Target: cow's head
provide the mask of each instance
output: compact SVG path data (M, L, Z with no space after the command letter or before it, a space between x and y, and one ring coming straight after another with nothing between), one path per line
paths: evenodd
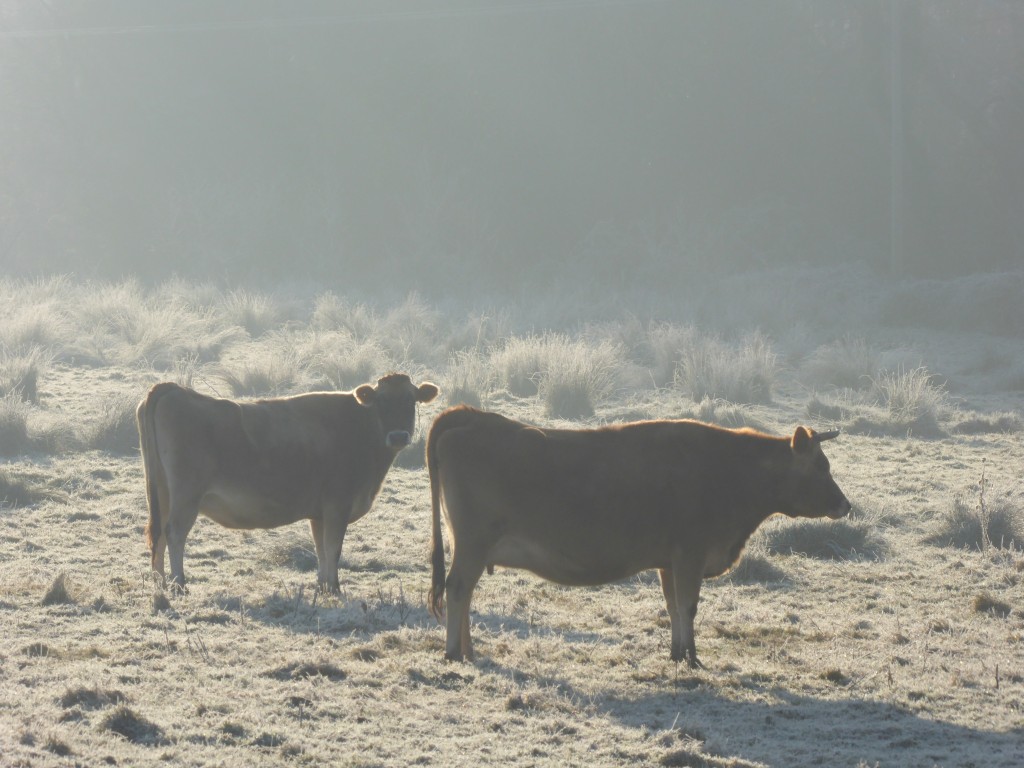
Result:
M796 517L827 517L837 519L844 517L851 509L851 505L832 477L829 462L821 448L821 442L838 437L839 431L817 433L810 429L801 426L796 428L790 443L792 454L788 469L785 492L787 507L786 513Z
M416 420L416 404L430 402L436 397L439 391L437 386L428 382L421 383L418 387L413 384L408 375L393 373L379 379L376 386L365 384L357 388L354 393L358 402L365 407L374 409L381 427L387 446L397 451L405 447L410 443Z

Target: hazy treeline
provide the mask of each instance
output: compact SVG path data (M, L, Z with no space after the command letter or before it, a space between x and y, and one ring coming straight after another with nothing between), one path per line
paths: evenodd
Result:
M1012 2L901 1L855 0L542 3L506 0L275 3L230 0L219 5L102 0L86 4L7 2L0 20L0 272L19 275L67 271L103 279L130 273L157 280L170 274L235 281L299 278L340 280L367 291L383 284L436 293L577 281L674 287L765 265L855 261L874 269L888 267L893 117L903 122L906 270L917 276L1003 269L1018 264L1024 233L1023 91L1017 86L1024 40L1024 13ZM903 99L894 115L891 95L893 23L898 20Z

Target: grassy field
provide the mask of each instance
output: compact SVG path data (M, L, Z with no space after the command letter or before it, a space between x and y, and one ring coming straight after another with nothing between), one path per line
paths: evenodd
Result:
M0 765L303 765L1024 766L1024 339L1008 332L999 307L957 325L931 308L920 325L881 311L875 323L855 325L818 307L801 322L758 305L718 326L679 316L559 307L460 311L436 308L417 297L383 308L327 293L294 297L174 282L147 289L133 282L84 284L57 278L0 283ZM443 662L444 631L427 613L429 493L421 440L435 414L452 402L468 402L540 424L591 425L638 419L688 417L789 435L797 424L845 430L826 450L839 483L855 507L850 519L831 523L772 519L756 534L733 574L706 582L697 619L697 646L707 669L695 672L669 661L669 621L654 572L598 589L563 588L514 570L483 577L474 600L475 664ZM348 530L339 597L319 596L308 526L238 534L201 518L185 549L191 592L169 597L151 580L143 531L147 518L133 408L151 383L170 378L211 394L239 398L355 386L393 369L438 382L444 395L421 411L418 440L399 456L371 513ZM971 286L923 285L950 309Z

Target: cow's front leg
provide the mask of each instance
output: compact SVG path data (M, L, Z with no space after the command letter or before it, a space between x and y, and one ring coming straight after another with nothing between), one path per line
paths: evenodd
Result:
M340 585L338 573L340 556L349 518L350 509L347 505L325 504L323 508L323 515L319 523L311 522L314 538L317 538L317 528L320 528L319 544L317 548L318 562L318 584L321 591L336 594L340 593Z
M662 584L667 604L672 597L675 604L675 611L669 608L670 617L672 622L672 637L671 660L676 661L686 661L690 668L704 668L696 654L694 624L703 576L703 563L701 559L685 552L682 548L677 548L672 554L671 580L671 588L666 587L667 575L662 571Z

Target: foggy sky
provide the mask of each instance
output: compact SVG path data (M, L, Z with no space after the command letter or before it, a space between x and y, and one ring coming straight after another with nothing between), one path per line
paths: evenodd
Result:
M436 281L436 272L500 281L550 275L553 263L613 279L626 267L654 280L667 273L856 259L880 268L888 267L891 203L890 4L883 2L796 0L710 2L442 2L256 3L69 2L6 2L0 8L0 272L17 274L54 270L106 276L186 274L238 279L282 274L342 278L370 284L389 274ZM902 49L907 268L922 275L1005 268L1021 263L1024 162L1019 151L1024 99L1019 84L1022 15L1010 4L904 3Z

